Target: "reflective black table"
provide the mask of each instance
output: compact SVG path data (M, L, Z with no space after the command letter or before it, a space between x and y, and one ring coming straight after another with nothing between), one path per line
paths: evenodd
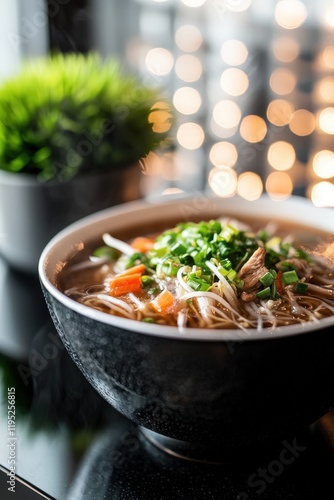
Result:
M311 426L308 432L291 437L261 453L255 450L253 456L242 456L232 463L214 465L185 461L167 454L153 446L134 425L110 407L89 385L67 354L52 325L44 301L37 276L26 276L11 270L0 258L0 391L1 395L0 446L0 499L21 498L25 500L44 498L79 500L242 500L253 499L286 500L320 500L334 498L334 413L329 413Z

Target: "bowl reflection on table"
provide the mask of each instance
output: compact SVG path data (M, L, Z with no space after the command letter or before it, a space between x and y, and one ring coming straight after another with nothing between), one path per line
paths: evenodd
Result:
M236 197L228 199L209 198L201 195L190 198L179 198L155 203L135 202L103 211L73 224L59 234L47 245L40 259L39 274L51 316L61 337L71 356L97 391L120 412L144 428L145 434L159 445L171 449L177 454L215 460L221 458L227 450L264 445L272 441L285 439L306 428L329 410L334 401L334 337L332 331L333 319L283 327L270 332L192 329L182 334L174 327L144 323L112 316L80 304L65 296L56 286L58 275L64 265L84 253L90 242L99 238L102 233L109 232L116 236L130 231L133 237L143 233L155 226L166 227L170 221L202 220L227 214L239 218L246 217L285 220L334 233L334 222L326 209L316 208L303 198L294 197L287 201L276 202L264 197L255 202L247 202Z

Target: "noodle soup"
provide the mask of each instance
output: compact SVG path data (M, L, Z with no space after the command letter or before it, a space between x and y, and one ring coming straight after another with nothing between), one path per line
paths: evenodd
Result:
M58 287L71 299L105 313L137 321L177 327L182 332L186 332L187 328L232 329L247 331L248 329L269 330L282 326L315 322L334 314L334 267L332 261L319 252L319 245L328 239L328 234L294 224L255 222L245 219L209 218L195 222L173 222L168 229L158 232L156 227L147 229L145 234L130 238L126 235L103 233L101 241L89 245L83 260L66 265L58 278Z

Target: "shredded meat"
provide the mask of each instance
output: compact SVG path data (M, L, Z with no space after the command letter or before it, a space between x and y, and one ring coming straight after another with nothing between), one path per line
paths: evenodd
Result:
M334 261L325 256L321 254L312 254L313 263L312 264L312 275L309 280L318 284L325 285L329 285L334 286Z
M268 270L265 265L264 262L266 252L264 248L259 247L250 258L243 266L238 273L238 277L244 281L243 288L241 295L241 299L247 302L255 299L256 293L260 286L259 280Z

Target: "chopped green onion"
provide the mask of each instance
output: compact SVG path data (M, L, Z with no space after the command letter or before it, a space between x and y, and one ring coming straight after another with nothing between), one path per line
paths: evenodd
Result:
M172 257L170 258L166 258L163 262L161 266L161 268L162 272L168 276L175 277L180 266L179 262Z
M274 279L274 277L270 271L269 271L265 273L259 280L265 288L269 286L273 283Z
M312 257L305 251L302 249L297 249L295 253L295 257L305 260L309 263L312 263L313 261Z
M276 251L274 252L278 253L280 244L281 242L281 238L277 236L273 236L268 242L267 240L266 246L265 244L266 249L270 249Z
M202 280L194 277L187 280L187 284L196 291L206 291L210 288L210 284L209 284Z
M223 267L218 267L218 271L224 276L228 276L227 275L229 272L229 270L228 270Z
M211 231L216 234L220 233L222 229L221 223L218 221L212 220L211 222L210 220L211 227Z
M275 269L270 269L269 271L272 275L274 278L275 280L277 276L277 273Z
M231 281L234 281L237 275L236 271L232 269L231 269L228 273L226 277Z
M270 287L269 286L265 288L257 293L256 295L259 299L263 299L271 297L272 292Z
M222 230L220 234L220 237L226 241L229 242L232 240L233 236L237 235L239 231L231 225L227 224Z
M176 255L181 255L186 253L187 252L187 248L181 243L180 242L176 242L171 248L171 253L175 254Z
M141 280L141 281L144 287L149 286L154 283L154 281L151 276L147 275L142 275Z
M148 263L148 259L146 253L136 252L128 258L125 267L126 269L130 268L138 264L142 263L146 265Z
M300 282L296 283L294 291L297 293L304 294L308 288L308 284L303 282Z
M280 244L280 248L282 255L284 255L286 257L288 256L290 248L291 248L291 244L289 243L282 243Z
M198 270L190 272L188 275L188 278L200 278L202 274L202 270L200 269L198 269Z
M281 261L280 264L280 268L283 272L284 271L296 270L296 267L292 264L289 262L285 261Z
M245 253L239 261L236 266L236 270L238 271L248 259L250 256L250 252L245 252Z
M155 323L155 322L154 318L150 317L146 317L142 319L142 322L151 323Z
M266 230L260 230L257 235L257 238L264 242L268 239L268 234Z
M298 282L299 279L297 274L295 270L293 270L289 271L283 272L282 277L282 281L284 285L286 285Z
M271 287L271 297L274 301L275 300L279 297L277 293L277 289L276 284L274 281Z
M189 265L189 266L193 265L194 261L192 256L188 253L181 255L179 257L180 262L185 265Z
M244 285L244 280L243 280L239 278L237 278L234 282L238 290L242 290L242 289Z
M220 262L220 264L225 270L229 270L232 269L232 264L230 260L231 259L226 258L224 259Z
M112 261L117 260L120 255L119 251L109 246L105 245L95 249L92 254L93 257L95 257L103 259L107 259L108 261Z

